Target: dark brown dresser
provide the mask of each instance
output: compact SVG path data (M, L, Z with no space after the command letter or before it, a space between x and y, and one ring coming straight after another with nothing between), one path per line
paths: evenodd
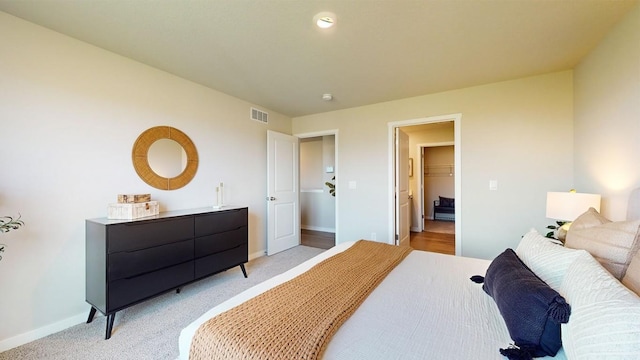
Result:
M182 286L239 265L246 276L244 265L248 260L248 207L226 207L221 209L206 208L165 212L155 216L132 220L112 220L101 218L86 220L86 301L92 306L87 323L92 321L97 310L107 317L105 340L110 338L116 312L172 290L179 291Z

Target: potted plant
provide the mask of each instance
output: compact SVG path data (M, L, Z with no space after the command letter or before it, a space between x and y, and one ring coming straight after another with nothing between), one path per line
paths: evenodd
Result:
M335 184L332 182L325 182L325 185L329 188L329 192L334 198L335 196ZM331 180L334 181L335 181L335 176L333 176Z
M20 219L21 217L20 215L15 219L9 216L0 217L0 233L5 233L10 231L19 229L25 223ZM0 243L0 253L4 252L5 245ZM0 255L0 261L2 258Z

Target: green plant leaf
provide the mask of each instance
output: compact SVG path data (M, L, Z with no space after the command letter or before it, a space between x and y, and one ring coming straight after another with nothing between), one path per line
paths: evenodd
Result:
M24 221L20 220L21 216L20 214L15 220L14 218L10 216L6 216L0 217L0 233L5 233L10 231L19 229L20 227L24 225Z

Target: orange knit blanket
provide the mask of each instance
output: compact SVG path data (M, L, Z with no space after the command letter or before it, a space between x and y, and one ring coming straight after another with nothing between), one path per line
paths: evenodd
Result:
M189 358L193 360L206 359L319 359L332 336L390 271L408 255L412 248L394 246L375 242L360 240L348 249L321 262L309 270L293 279L277 286L203 323L196 332L192 340Z

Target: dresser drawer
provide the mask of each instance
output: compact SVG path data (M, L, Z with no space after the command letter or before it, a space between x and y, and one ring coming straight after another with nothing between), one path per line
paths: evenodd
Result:
M122 279L108 283L108 296L107 311L111 312L138 302L150 297L172 289L177 288L193 279L194 269L194 264L192 260L188 262L135 277Z
M244 244L232 249L217 253L204 257L195 260L195 278L198 279L230 268L247 262L248 258L248 244L244 242Z
M198 237L233 230L248 225L248 208L243 208L241 209L237 209L217 212L203 215L199 215L195 217L195 236Z
M130 251L142 249L194 238L193 217L179 217L177 218L156 220L126 223L109 226L107 236L108 240L107 251L109 254L122 251Z
M193 258L194 248L193 239L183 241L140 250L113 253L108 256L108 281L112 281L124 278L128 278L159 269L182 263Z
M195 239L195 257L197 258L231 249L246 243L248 234L248 228L245 226L234 230L207 236L199 237Z

